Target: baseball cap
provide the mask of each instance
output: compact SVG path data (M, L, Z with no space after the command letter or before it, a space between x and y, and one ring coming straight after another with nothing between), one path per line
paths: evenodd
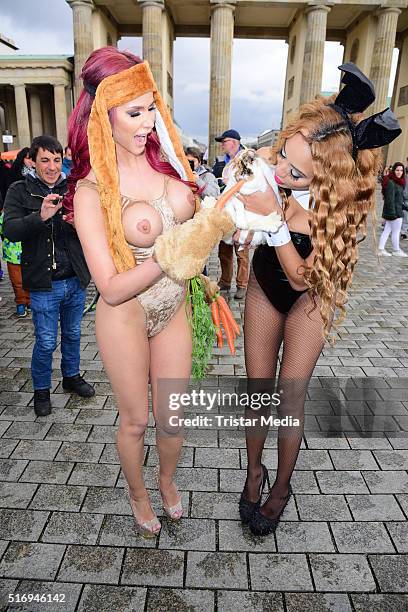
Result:
M221 142L225 139L227 138L231 138L240 141L241 137L237 130L230 129L225 131L224 132L221 136L215 137L216 142Z

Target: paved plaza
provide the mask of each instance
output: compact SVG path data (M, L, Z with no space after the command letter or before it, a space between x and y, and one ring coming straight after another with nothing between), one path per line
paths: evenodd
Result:
M62 392L58 350L55 354L52 395L53 412L49 417L35 418L29 367L33 343L31 318L17 320L8 278L0 283L0 437L0 610L84 612L181 611L355 612L406 612L408 608L408 329L407 289L408 259L393 257L378 261L370 238L362 245L347 315L335 347L324 349L308 392L304 440L292 481L294 493L275 536L256 538L239 522L238 501L245 479L246 454L243 431L231 429L207 431L188 430L177 478L187 516L177 525L165 520L158 540L143 540L135 532L114 443L118 419L114 397L98 356L94 332L94 314L87 315L83 322L81 366L97 395L86 401ZM242 339L238 340L237 357L230 356L227 349L215 349L206 386L214 389L228 379L245 376ZM146 436L145 475L155 509L161 513L156 481L157 459L152 421ZM7 604L9 594L65 595L64 602ZM272 479L276 465L276 439L270 435L264 457ZM243 305L230 300L235 316L242 321ZM216 278L218 262L214 254L209 265L212 278Z

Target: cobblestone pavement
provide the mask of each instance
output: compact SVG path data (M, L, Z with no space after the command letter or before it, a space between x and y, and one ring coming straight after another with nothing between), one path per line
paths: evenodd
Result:
M157 541L144 540L135 534L114 444L118 418L114 397L98 356L93 315L87 315L83 322L82 365L87 380L94 384L96 395L89 401L62 392L58 350L55 354L52 395L53 414L46 418L34 418L29 366L33 342L31 319L16 320L8 279L0 283L0 369L0 610L116 611L143 611L312 611L406 611L408 607L408 392L407 388L408 346L407 280L408 260L391 257L378 262L368 239L362 248L347 317L335 347L325 349L316 368L306 404L305 437L292 481L294 492L275 536L255 539L238 521L237 501L245 479L244 432L231 430L198 432L189 429L177 477L187 515L178 526L163 519L163 529ZM215 349L207 385L215 388L227 378L244 376L243 345L239 340L237 357L230 357L226 349ZM145 474L155 508L160 508L155 479L156 456L152 426L146 434ZM7 608L8 594L64 594L66 602L13 604ZM276 466L276 440L270 436L264 459L272 477ZM341 425L345 431L361 426L378 432L371 437L355 434L326 436ZM231 301L235 315L240 319L244 305ZM210 272L215 278L218 259L211 257Z

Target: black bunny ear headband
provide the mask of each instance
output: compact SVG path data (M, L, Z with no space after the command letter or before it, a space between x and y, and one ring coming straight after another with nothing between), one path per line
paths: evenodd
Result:
M331 105L344 119L351 134L353 146L352 156L356 160L357 150L381 147L391 142L400 135L402 131L396 118L390 108L366 118L356 125L349 116L354 113L363 112L375 99L375 94L372 82L352 63L347 63L338 67L344 74L341 81L345 86Z

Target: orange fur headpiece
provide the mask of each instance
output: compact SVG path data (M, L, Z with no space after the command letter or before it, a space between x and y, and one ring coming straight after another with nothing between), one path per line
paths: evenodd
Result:
M148 63L145 61L126 70L103 79L97 88L88 124L88 141L91 166L95 174L98 186L101 205L105 220L110 250L118 272L125 271L135 266L134 257L125 239L121 216L121 198L115 145L112 134L112 129L108 114L109 110L152 91L157 109L155 128L166 157L182 179L194 182L194 176L184 153L182 145L170 114L159 93Z

